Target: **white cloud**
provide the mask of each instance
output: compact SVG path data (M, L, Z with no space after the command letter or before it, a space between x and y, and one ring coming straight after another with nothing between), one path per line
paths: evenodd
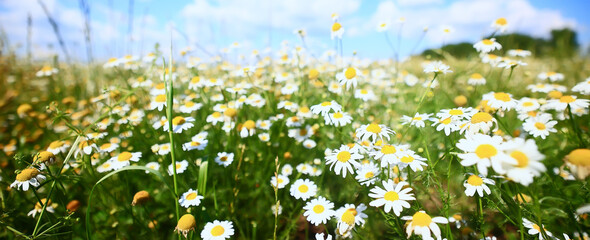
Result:
M440 4L444 2L444 0L397 0L397 3L401 6L415 6L432 5L436 5Z

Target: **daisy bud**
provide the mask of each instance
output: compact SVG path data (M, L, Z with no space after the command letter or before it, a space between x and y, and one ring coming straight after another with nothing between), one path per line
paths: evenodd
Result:
M464 95L460 95L456 97L455 96L454 101L455 105L459 107L465 106L467 103L467 99Z
M34 158L34 163L39 165L43 163L49 164L54 162L55 160L55 155L51 152L47 151L44 151L37 153Z
M146 202L150 199L150 196L148 192L144 190L137 192L134 196L132 203L132 206L134 206L138 204L142 204Z
M185 214L180 218L176 227L175 230L187 237L189 231L194 230L196 226L196 220L194 216L190 214Z
M73 212L77 211L80 207L81 206L81 202L77 200L73 200L69 202L66 207L68 211Z

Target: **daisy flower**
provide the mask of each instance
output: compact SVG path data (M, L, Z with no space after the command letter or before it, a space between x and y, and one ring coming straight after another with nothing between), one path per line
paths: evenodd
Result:
M494 181L490 179L480 176L473 174L472 174L467 178L469 179L465 180L463 184L466 189L465 194L470 197L474 196L475 192L477 192L480 197L484 197L486 193L488 195L492 192L486 184L490 184L493 185Z
M101 173L113 170L113 166L112 161L108 161L107 159L107 161L100 165L96 168L99 173Z
M206 121L206 122L210 123L214 125L220 122L224 122L224 117L221 113L216 111L211 114L207 116Z
M43 175L41 173L38 169L34 168L28 168L23 170L18 174L17 175L15 180L10 186L11 188L15 188L19 191L22 187L22 191L27 191L29 188L29 186L37 187L37 186L41 185L39 184L47 178Z
M67 153L68 150L70 146L67 142L60 140L55 141L51 142L47 149L47 151L52 152L54 155L58 155L60 153Z
M517 49L512 49L507 51L508 55L512 57L526 57L531 56L531 52L527 50Z
M351 123L352 122L352 118L350 114L346 112L341 112L340 111L333 113L329 113L328 115L324 115L325 124L328 125L333 125L337 127L339 127L347 125Z
M381 167L384 168L388 167L388 165L395 165L399 161L398 154L398 150L396 146L387 144L383 144L375 150L369 152L369 155L373 157L377 160L381 160Z
M58 73L58 69L56 68L54 68L48 65L46 65L41 68L36 74L37 77L47 77Z
M552 233L546 230L544 226L540 226L536 224L525 218L522 218L524 227L528 228L529 229L528 232L529 235L538 235L538 239L541 240L545 239L542 233L541 228L542 227L547 236L552 237L553 237Z
M503 92L490 92L488 93L483 95L483 100L487 100L488 105L493 108L497 109L501 109L505 111L509 111L517 106L517 102L512 96L512 94Z
M536 99L525 97L524 97L519 100L518 101L518 105L516 106L516 110L520 112L528 112L537 110L540 106L539 101Z
M187 117L185 118L181 116L177 116L172 119L172 128L174 133L180 133L193 127L195 125L191 122L193 122L196 120L192 117ZM169 129L169 124L165 124L162 129L167 132Z
M170 176L174 175L174 170L173 168L175 167L177 175L178 174L183 173L187 169L189 164L187 160L181 160L183 161L176 162L176 165L170 164L168 167L168 172Z
M311 149L317 146L317 144L314 140L310 139L307 139L303 141L302 145L307 149Z
M535 142L535 140L531 139L526 140L522 138L515 138L505 143L508 147L505 149L505 153L516 160L517 164L506 164L502 167L506 170L506 176L511 180L526 186L533 182L533 177L542 175L540 174L546 171L546 167L540 162L546 157L540 153Z
M493 51L502 49L502 46L498 43L496 42L495 38L490 38L492 39L484 39L474 44L473 46L478 52L483 53L488 53Z
M198 135L192 138L191 141L183 144L182 147L184 151L190 151L195 149L200 150L204 150L208 144L208 140L206 139L198 139Z
M332 39L336 38L341 39L344 32L344 28L342 26L339 22L335 22L332 24L331 31L331 39Z
M498 63L497 67L502 68L508 69L517 67L518 66L524 66L528 65L528 64L519 60L514 60L506 58L503 58L501 62L499 63Z
M436 131L444 131L445 135L449 136L451 132L454 132L460 130L459 126L453 121L451 117L446 117L448 118L440 118L442 119L432 118L431 121L433 121L433 122L431 126L435 126L436 124Z
M215 157L215 162L225 167L229 166L233 161L234 157L234 153L220 152L219 154L218 152L216 159Z
M378 165L374 163L370 163L368 164L364 164L360 166L357 170L357 176L355 177L360 184L362 185L369 186L375 183L375 182L378 178L377 177L380 173L380 169Z
M382 141L383 141L384 136L388 141L390 138L389 134L395 134L395 132L388 127L382 124L371 123L371 124L362 125L358 128L356 129L355 133L357 137L363 141L368 140L370 137L372 143L375 143L378 139Z
M363 212L367 209L366 205L361 203L357 208L354 204L346 204L335 212L335 216L338 221L337 225L337 229L340 234L345 235L345 233L350 232L355 226L360 225L364 225L365 219L369 216Z
M154 96L154 97L150 103L149 108L151 110L158 109L158 111L162 111L165 106L167 106L167 99L165 94L161 94Z
M299 88L298 85L297 85L293 83L288 83L282 88L281 89L281 93L284 95L288 95L292 94L297 91L298 91Z
M360 99L366 102L367 101L374 100L377 98L372 90L362 89L356 89L355 92L354 96L355 98Z
M284 109L288 110L292 112L294 112L298 110L299 106L297 103L294 103L290 101L282 101L277 104L277 109Z
M310 109L313 114L321 114L322 116L326 116L330 111L339 112L343 111L342 110L342 106L337 103L337 102L333 100L331 101L327 101L320 103L322 104L312 105Z
M558 122L552 119L550 114L542 114L534 117L527 118L523 124L523 129L535 137L540 137L544 139L552 132L558 132L554 127Z
M427 166L427 165L424 161L428 160L414 153L416 152L413 151L408 149L399 153L398 158L399 156L399 162L398 164L400 169L404 169L404 168L409 166L414 172L419 171L423 171L423 166Z
M293 172L293 168L290 164L286 164L282 167L281 172L281 174L287 177L291 175Z
M229 221L221 221L215 220L212 222L208 222L205 226L201 233L201 238L204 240L222 240L230 238L234 233L233 224Z
M319 198L313 199L306 204L303 208L306 211L302 214L307 218L308 221L318 227L320 224L326 224L329 219L334 215L335 211L333 210L334 204L325 198L321 196Z
M298 179L291 185L290 190L290 195L297 199L301 199L305 201L313 196L315 196L317 191L317 186L311 181L307 179Z
M258 138L263 142L268 142L270 139L270 135L267 133L260 133L259 135L258 133Z
M327 237L324 237L325 234L323 233L316 233L315 236L315 240L331 240L333 239L331 235L328 234Z
M432 217L423 211L418 211L412 216L405 216L400 219L410 221L406 228L406 232L409 238L412 234L420 235L424 239L432 239L431 232L435 235L438 240L442 239L440 229L436 223L445 224L449 223L447 219L443 217Z
M512 159L503 152L506 147L503 143L502 145L503 139L499 136L491 136L475 133L477 134L467 134L465 139L460 139L456 146L466 153L458 154L458 156L461 160L460 164L466 167L476 165L479 172L485 176L487 176L488 171L488 167L492 167L496 173L503 174L507 171L501 166L505 163L512 164L517 164L516 160Z
M363 156L353 149L346 145L341 145L340 149L332 151L333 153L325 157L326 161L326 164L330 164L330 169L334 169L334 170L337 175L341 175L345 178L349 171L352 175L354 172L353 166L356 168L360 166L359 162L357 160L363 159Z
M472 73L470 77L467 82L470 85L476 86L479 85L484 85L486 84L486 80L481 74L477 73Z
M484 133L488 133L491 129L491 128L495 123L497 126L497 120L492 117L489 113L483 112L478 112L471 116L470 120L466 121L461 124L460 123L461 128L460 133L463 134L466 130L470 133L479 133L480 131Z
M503 58L493 54L483 54L482 58L482 62L484 63L488 63L492 66L496 66L501 62Z
M139 161L143 153L139 152L129 152L125 151L118 154L118 155L111 158L108 160L111 162L113 170L117 170L130 165L130 161L137 162Z
M37 213L41 213L43 210L43 205L47 205L45 208L45 210L51 213L54 213L55 211L55 210L52 205L52 201L45 198L44 198L39 201L41 202L37 201L33 209L29 212L28 212L27 216L33 217L34 219Z
M533 92L549 93L551 91L555 89L549 84L539 83L537 84L532 84L527 86L527 89Z
M201 202L201 201L204 197L198 195L198 191L191 188L186 192L182 195L179 201L180 206L187 208L189 208L192 206L199 206Z
M588 78L587 78L583 81L575 85L572 89L573 92L578 92L585 95L590 95L590 77Z
M415 126L419 128L423 128L425 126L425 122L424 121L428 119L432 114L424 114L416 113L414 117L413 118L409 116L403 115L401 119L402 121L402 125L410 124L410 126Z
M108 153L112 152L118 148L119 146L118 144L114 143L107 143L103 144L98 148L100 153Z
M356 87L358 83L357 79L358 75L357 75L359 71L355 68L354 67L350 67L335 75L337 76L336 77L336 78L341 86L345 86L347 90L351 87L355 88Z
M564 74L551 71L549 72L543 72L538 75L537 78L543 80L550 80L551 82L562 81L564 78Z
M410 187L403 187L409 184L406 182L400 182L397 184L392 180L390 179L386 181L382 181L383 188L376 186L370 190L369 197L376 199L372 201L368 205L375 207L379 207L384 206L384 210L387 214L392 210L399 217L404 208L410 208L410 203L409 205L408 201L416 200L412 193L409 192L413 189Z
M160 168L160 164L157 162L150 162L146 164L145 167L152 169L156 171L158 171ZM149 173L147 170L146 173Z
M270 184L271 182L271 186L276 187L279 189L283 189L290 181L288 177L280 174L279 173L278 178L276 176L272 176L271 179Z
M200 109L202 106L203 105L199 103L195 103L192 101L187 101L182 105L180 106L179 111L183 113L191 113L195 111Z
M567 108L568 104L572 109L583 108L581 109L585 109L587 108L589 104L589 100L585 99L577 99L577 96L573 95L564 95L558 99L554 99L548 100L546 104L542 108L549 109L553 109L557 111L563 111Z
M507 18L502 17L497 19L491 24L491 27L498 31L502 32L502 33L506 31L508 27L508 23L506 19Z
M377 26L377 31L380 32L384 32L388 30L389 24L387 22L384 21L380 22Z
M443 73L441 74L451 73L452 71L448 65L446 65L440 61L435 61L428 63L424 68L424 72L427 73L438 73L436 74Z

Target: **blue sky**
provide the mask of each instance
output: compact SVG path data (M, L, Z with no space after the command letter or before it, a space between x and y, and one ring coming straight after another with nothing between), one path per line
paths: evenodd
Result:
M295 0L291 1L255 0L250 1L236 0L202 0L186 1L134 0L132 26L132 31L129 35L129 1L118 0L90 1L93 48L95 57L102 60L127 54L142 55L152 50L155 42L160 42L164 49L168 49L171 33L175 45L178 49L190 46L195 50L194 55L208 57L205 53L196 49L197 44L213 54L237 41L242 46L233 53L248 55L252 49L262 50L269 47L274 51L278 50L285 39L292 46L302 44L293 31L298 28L305 28L308 34L307 44L311 51L318 55L326 50L333 49L334 43L330 38L331 14L338 13L345 32L343 42L345 55L350 55L354 49L359 56L375 59L391 57L392 52L385 40L384 33L376 32L376 26L383 21L389 23L389 36L402 55L406 56L413 53L412 49L419 43L415 53L429 47L437 47L444 43L464 41L476 41L493 31L490 26L491 22L500 17L506 17L509 23L508 32L519 32L547 38L551 29L566 27L574 28L578 33L578 41L587 46L590 42L590 17L584 11L590 8L590 1L584 0L557 1L553 0L399 0L371 1L349 0ZM57 41L37 1L22 1L0 0L0 25L7 34L13 47L22 53L26 35L26 18L29 13L33 20L33 52L36 59L43 60L60 51L57 47ZM71 53L77 60L85 60L83 27L84 21L77 0L45 0L46 4L58 23ZM452 28L451 34L443 34L442 28ZM429 28L421 42L425 27ZM400 17L405 19L403 24L399 23Z

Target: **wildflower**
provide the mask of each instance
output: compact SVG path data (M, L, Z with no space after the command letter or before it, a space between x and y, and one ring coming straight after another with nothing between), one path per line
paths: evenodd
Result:
M341 39L344 32L344 28L342 26L339 22L335 22L332 24L331 31L331 39L332 39L336 38Z
M299 90L299 86L293 83L288 83L282 88L281 89L281 93L284 95L289 95L294 93Z
M165 106L167 106L167 98L165 94L161 94L155 96L150 103L149 108L151 110L158 109L158 111L162 111Z
M100 173L101 173L113 170L113 166L112 161L107 161L97 167L97 171Z
M434 126L437 125L436 128L437 131L444 131L445 135L449 136L451 132L454 132L459 130L460 129L458 125L453 121L451 117L446 117L448 118L444 118L436 119L438 118L433 118L430 120L434 123L430 126Z
M483 112L479 112L474 114L473 114L470 119L471 120L466 121L461 124L460 123L461 128L460 133L463 134L467 129L469 133L476 133L480 132L487 133L491 130L491 127L495 124L497 124L497 120L492 117L489 113Z
M202 106L203 105L199 103L195 103L192 101L185 101L185 103L184 104L180 106L179 111L183 113L191 113L195 111L200 109Z
M255 130L256 124L255 122L251 120L247 120L242 126L240 131L239 129L240 135L243 138L254 135L255 134Z
M586 178L590 173L590 149L579 148L572 151L567 155L566 155L564 159L566 164L577 178L582 180Z
M293 172L293 168L290 164L287 164L283 165L283 166L281 170L281 174L287 177L291 175Z
M490 38L492 39L484 39L474 44L473 46L478 52L483 53L488 53L493 51L502 49L502 46L498 43L496 42L495 38Z
M484 85L486 84L486 80L481 74L477 73L473 73L468 80L468 84L471 85L475 86L480 85Z
M572 91L581 93L582 94L586 95L590 95L590 77L588 78L587 78L583 81L575 85L572 89Z
M423 128L425 125L424 121L428 119L432 114L424 114L416 113L414 117L413 118L409 116L403 115L401 119L402 119L402 125L410 124L410 126L414 126L419 128Z
M323 233L316 233L315 235L315 239L318 240L332 240L332 236L328 234L327 237L324 237L325 234Z
M233 153L221 152L219 154L218 152L216 159L215 157L215 162L225 167L229 166L233 161L234 157L234 155Z
M370 151L369 154L370 155L376 159L381 161L381 167L384 168L389 166L387 165L392 165L397 164L398 160L398 150L395 145L383 144L375 150L374 151Z
M512 49L507 51L508 55L514 57L527 57L531 55L531 52L527 50L517 49Z
M357 78L358 76L358 72L359 72L356 68L352 67L350 67L335 75L337 76L336 77L336 78L341 86L345 86L347 90L351 87L355 88L357 86L358 82Z
M55 155L57 155L60 153L67 153L68 149L70 146L69 144L64 141L60 140L56 140L56 141L51 142L47 149L47 151L51 152Z
M176 231L183 234L186 238L188 234L188 232L195 229L196 227L196 220L193 215L189 214L184 214L178 221L176 228L175 226L175 231Z
M33 217L34 219L37 213L41 213L43 210L43 205L47 205L45 208L45 210L49 212L54 213L55 210L53 206L52 205L52 201L45 198L41 199L41 202L37 201L33 209L29 212L28 212L27 216Z
M469 179L465 180L463 184L466 189L465 194L470 197L475 196L473 195L477 192L480 197L484 197L484 192L489 195L491 192L489 188L486 184L494 184L494 181L485 177L473 174L472 174L467 178Z
M98 149L100 153L108 153L112 152L118 148L119 146L118 144L114 143L104 143L106 144L102 144Z
M38 77L48 77L58 73L58 69L56 68L54 68L48 65L44 65L42 69L37 72L36 75Z
M379 207L384 206L384 210L387 214L392 210L399 217L404 208L410 208L408 201L415 200L414 194L409 192L413 189L409 187L403 187L409 184L406 182L400 182L396 184L393 180L390 179L386 181L382 181L383 188L376 186L370 190L369 197L376 199L369 203L370 206Z
M546 234L548 236L552 238L554 238L553 237L552 233L546 230L543 225L540 226L536 224L525 218L523 218L523 225L527 228L529 229L528 232L529 235L538 235L538 239L540 240L545 239L541 230L542 227L543 229L543 230Z
M233 224L229 221L221 221L215 220L212 222L207 223L201 233L201 238L204 240L221 240L230 238L234 233Z
M172 165L174 164L170 164L168 167L168 172L170 176L174 175L174 171L173 167L175 167L177 175L178 174L183 173L188 167L188 161L186 160L181 160L183 161L176 162L175 166Z
M508 111L512 109L517 106L517 102L512 96L512 94L503 92L489 92L491 93L484 94L482 98L484 99L482 100L487 100L487 103L490 107L503 110Z
M441 74L451 73L452 71L448 65L446 65L440 61L435 61L428 63L424 68L424 72L427 73L436 73L438 74L443 73Z
M519 60L514 60L506 58L503 58L501 62L498 63L497 67L508 69L517 67L518 66L524 66L528 65L528 64Z
M11 189L16 187L19 191L22 188L23 191L27 191L30 185L31 186L36 187L40 185L40 182L46 180L45 176L42 175L38 169L34 168L27 168L22 170L19 174L17 174L15 181L10 185Z
M183 194L179 200L179 204L183 207L188 208L192 206L199 206L201 202L201 200L205 197L198 195L198 191L191 188L187 192L183 193Z
M150 199L150 196L148 192L144 190L140 191L138 191L134 196L131 205L134 206L140 204L142 204L146 202Z
M144 166L153 170L158 171L160 168L160 164L157 162L150 162L148 163ZM149 171L146 171L146 173L149 173Z
M299 106L298 104L290 101L282 101L277 104L277 109L284 109L288 110L292 112L294 112L298 110Z
M535 117L527 118L523 124L523 129L535 137L540 137L544 139L552 132L558 132L554 127L557 123L557 121L552 120L550 114L543 114Z
M505 32L508 26L508 22L507 22L506 18L502 17L497 19L490 25L497 31L504 32Z
M427 165L424 161L427 159L415 154L415 152L411 150L406 150L399 153L398 158L399 156L399 162L398 164L400 169L404 169L404 168L409 166L414 172L423 170L423 166L427 166Z
M371 100L375 100L377 98L372 90L362 89L356 89L355 92L354 97L358 99L360 99L366 102Z
M307 149L311 149L317 146L317 144L314 140L310 139L307 139L303 141L302 145Z
M342 110L342 106L337 103L337 102L333 100L331 101L327 101L320 103L322 104L312 105L310 109L312 113L317 114L321 114L322 116L326 116L329 112L333 110L335 112L341 112Z
M543 72L539 74L538 74L537 78L543 80L550 80L551 82L562 81L564 80L564 74L551 71L549 72Z
M365 125L362 125L358 128L357 128L355 132L357 137L363 141L368 140L370 137L372 143L375 143L378 139L383 141L383 137L387 138L388 141L390 138L389 134L395 134L395 132L388 127L382 124L373 123Z
M364 164L357 168L357 176L355 177L360 184L362 185L369 186L373 184L378 178L376 177L380 174L380 170L379 166L373 163L368 163L370 164Z
M354 228L354 226L360 225L364 225L365 219L369 216L363 212L367 209L366 205L361 203L358 207L353 204L346 204L335 212L335 216L338 221L337 227L338 231L342 234L349 232Z
M288 177L280 174L279 173L278 177L274 176L271 177L271 181L270 182L272 186L277 188L279 189L283 189L290 181Z
M192 117L186 117L186 118L179 116L177 116L172 119L172 128L174 133L180 133L193 127L195 125L191 122L193 122L196 120ZM167 132L169 129L169 124L165 124L162 129Z
M184 143L182 146L184 151L190 151L195 149L200 150L204 150L208 144L208 140L206 138L208 134L207 132L202 132L192 137L190 142Z
M563 96L562 96L558 99L554 99L548 100L546 104L545 105L544 104L542 109L553 109L557 111L563 111L567 108L568 104L572 109L582 108L583 109L589 108L588 107L590 101L586 99L579 99L574 95L565 95Z
M305 211L302 215L306 217L308 221L316 226L327 223L328 220L334 215L335 211L333 210L334 204L325 198L321 196L319 198L313 199L306 204L303 208Z
M130 166L130 161L137 162L138 162L142 155L142 153L140 152L129 152L125 151L118 154L118 155L113 157L108 160L110 163L112 167L112 169L117 170L126 166Z
M337 175L342 175L345 179L347 172L354 173L353 165L355 168L361 166L357 160L364 158L355 149L351 149L348 145L341 145L340 149L332 151L333 153L325 157L326 161L326 164L330 164L330 169L334 168L334 170Z
M502 167L506 170L506 176L511 180L526 186L533 182L533 177L542 175L540 174L546 171L545 166L540 161L544 159L544 155L540 153L534 140L530 139L526 140L521 138L514 138L506 143L507 147L505 153L516 160L517 164L506 164Z
M488 174L488 167L492 167L496 173L503 174L506 172L502 165L504 163L513 164L517 164L517 161L507 156L503 151L507 147L502 144L503 139L499 136L491 136L480 134L468 134L465 139L460 139L456 146L466 153L458 154L458 156L461 160L460 164L467 167L468 166L476 165L479 172L485 176Z
M211 123L214 125L218 123L218 122L222 122L224 121L224 117L221 113L216 111L211 114L206 118L206 122Z
M52 163L55 162L55 156L52 152L46 151L42 151L35 154L33 161L33 163L39 165L43 164L47 164L47 165Z
M311 181L307 179L298 179L291 185L290 190L290 195L298 199L306 200L313 196L315 196L317 191L317 186Z
M424 239L432 239L431 232L435 235L437 239L441 240L441 233L440 229L436 223L444 224L449 223L447 219L443 217L432 217L423 211L418 211L412 216L405 216L400 219L410 221L406 228L406 232L409 238L413 234L420 235Z

